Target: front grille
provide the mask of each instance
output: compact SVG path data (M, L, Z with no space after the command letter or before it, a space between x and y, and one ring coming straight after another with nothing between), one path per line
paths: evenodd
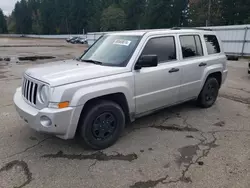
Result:
M31 104L36 105L37 103L37 96L38 88L38 84L24 77L23 82L22 90L22 94L26 100L30 102Z

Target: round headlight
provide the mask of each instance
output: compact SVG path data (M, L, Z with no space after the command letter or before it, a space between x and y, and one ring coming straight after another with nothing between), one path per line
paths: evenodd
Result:
M49 93L49 87L45 85L41 87L40 92L40 99L42 103L43 103L47 102Z

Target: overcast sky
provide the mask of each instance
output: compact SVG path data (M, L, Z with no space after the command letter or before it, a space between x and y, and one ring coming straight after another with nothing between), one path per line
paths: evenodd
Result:
M5 15L7 15L11 14L11 13L14 8L15 4L18 0L0 0L0 7L3 11Z

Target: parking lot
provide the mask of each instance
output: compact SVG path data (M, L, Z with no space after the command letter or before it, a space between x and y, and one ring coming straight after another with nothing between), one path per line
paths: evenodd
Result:
M244 59L228 62L229 75L225 84L222 88L217 103L210 109L201 109L190 102L163 110L154 114L140 119L127 127L122 137L114 146L102 151L85 150L75 140L65 141L49 135L38 133L30 129L19 117L15 110L12 99L16 88L21 86L22 73L28 68L37 64L77 57L85 50L86 46L68 44L62 40L18 39L10 39L0 38L0 58L10 57L10 61L0 60L0 188L38 188L42 187L51 188L130 188L241 188L250 188L250 77L247 73L248 61ZM31 61L19 61L18 58L27 56L53 56L55 59Z

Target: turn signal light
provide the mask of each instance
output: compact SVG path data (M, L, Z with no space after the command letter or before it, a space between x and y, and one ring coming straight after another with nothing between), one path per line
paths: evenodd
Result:
M69 107L69 102L62 102L58 103L58 108L60 109Z

